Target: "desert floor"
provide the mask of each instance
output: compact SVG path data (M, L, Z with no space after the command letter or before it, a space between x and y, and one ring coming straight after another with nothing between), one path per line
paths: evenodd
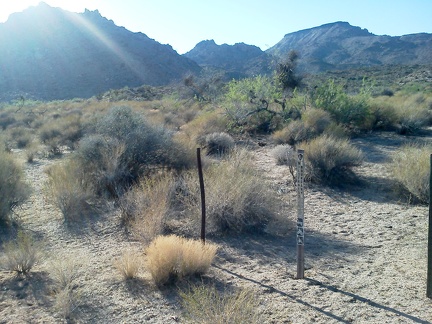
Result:
M254 290L260 302L260 311L265 323L432 323L432 300L426 297L428 207L410 204L393 190L394 186L388 171L391 154L405 142L414 140L431 141L430 135L420 138L403 137L392 133L376 133L354 139L353 143L365 153L365 162L354 170L361 180L361 185L346 185L336 188L307 184L305 190L305 279L296 279L296 218L295 191L287 166L277 166L271 154L272 144L252 147L257 166L286 204L282 211L288 221L281 224L271 224L264 235L245 234L208 238L220 245L216 259L208 273L200 280L211 283L218 287L246 287ZM26 177L35 189L31 199L17 212L23 228L33 233L44 245L45 257L25 279L5 271L0 271L0 323L63 323L61 311L56 307L50 272L53 263L61 259L70 259L81 266L77 286L80 302L73 313L71 322L88 323L166 323L185 322L180 305L177 287L155 288L143 266L138 279L124 281L113 265L113 261L125 250L143 251L142 244L128 238L121 227L115 208L79 231L66 229L60 212L48 200L43 189L46 176L44 169L50 164L61 163L61 159L37 159L33 164L25 164Z

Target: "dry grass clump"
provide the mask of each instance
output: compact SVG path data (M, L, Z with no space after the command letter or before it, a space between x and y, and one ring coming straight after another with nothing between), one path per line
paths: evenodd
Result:
M95 205L95 197L93 193L92 188L85 177L86 177L80 165L74 159L69 159L61 164L56 164L47 169L48 179L46 186L48 192L54 203L61 211L66 222L71 223L83 220L91 216L96 212Z
M82 302L82 294L79 288L78 281L79 278L82 274L83 260L69 257L62 257L50 263L49 268L50 277L53 279L53 291L55 294L54 307L64 319L70 319L74 312Z
M147 267L154 281L158 285L162 285L173 282L187 276L203 274L208 270L216 254L217 246L210 243L203 244L202 242L183 238L175 235L168 236L159 236L152 242L146 250L147 260Z
M307 140L310 136L310 132L303 120L293 120L286 126L284 128L273 133L272 137L274 141L278 144L287 144L293 146L302 141Z
M165 220L167 219L170 209L170 197L174 183L174 177L169 173L149 179L143 179L123 196L120 200L121 218L122 222L137 238L146 243L148 243L156 237L161 234L164 228Z
M262 323L262 317L258 311L259 301L255 296L254 292L250 290L242 290L232 293L222 294L217 291L215 287L201 286L193 286L187 291L180 291L181 303L184 309L185 316L190 322L195 323L221 324L228 323L238 324L249 323Z
M269 221L276 217L279 206L274 192L254 167L249 153L245 150L234 150L226 159L207 167L204 171L204 180L206 188L206 205L208 224L207 233L253 231L259 232L264 230ZM199 219L200 207L200 195L197 177L196 173L191 173L184 178L187 195L183 198L188 206L189 212L197 220Z
M417 200L423 203L429 202L430 155L432 151L432 147L429 145L417 145L411 144L404 146L393 154L393 160L390 166L391 171L393 176L400 184L404 188Z
M351 167L359 165L363 160L363 156L360 150L351 145L348 139L338 139L327 135L323 135L301 145L301 148L305 150L305 158L308 177L313 181L334 184L341 184L341 182L348 180L348 176L352 176Z
M62 290L75 285L77 280L81 274L81 270L83 266L83 261L81 257L81 259L64 256L53 261L49 265L49 272L54 284L54 289L57 293Z
M3 247L5 255L4 260L4 265L5 269L15 272L19 274L26 274L31 271L34 266L40 259L42 255L42 247L40 243L36 242L32 236L22 231L18 231L16 239L12 241L5 243Z
M271 152L271 154L275 159L277 164L280 165L286 165L292 167L296 166L296 155L295 151L292 146L284 144L280 145L278 145L273 148Z
M140 269L141 265L141 261L142 259L140 255L136 253L129 251L125 251L114 263L115 268L116 268L125 280L136 278Z
M15 208L16 208L26 201L30 194L30 188L24 181L24 175L21 167L10 153L7 152L3 141L0 141L0 223L8 224L11 220L11 216Z

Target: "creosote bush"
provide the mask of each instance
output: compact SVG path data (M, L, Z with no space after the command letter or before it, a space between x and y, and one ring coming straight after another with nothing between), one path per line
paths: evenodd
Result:
M356 148L346 139L338 139L327 135L323 135L312 140L301 145L301 146L305 151L305 156L307 175L312 181L334 184L341 184L345 181L352 175L351 168L360 164L363 160L363 156L360 150Z
M154 281L158 285L163 285L168 283L172 283L187 276L203 274L208 270L216 254L217 246L207 241L205 245L200 241L187 239L174 235L168 236L159 236L150 244L146 250L147 260L147 267Z
M262 317L258 311L259 301L256 297L255 293L251 290L241 290L231 293L220 293L214 286L208 286L203 285L199 286L192 286L186 291L180 291L181 303L184 309L186 318L192 323L222 324L227 323L239 324L248 323L262 323Z
M404 146L394 153L392 162L390 168L393 176L400 184L404 188L417 200L423 203L429 202L430 155L432 151L432 147L428 145L415 145L412 144Z

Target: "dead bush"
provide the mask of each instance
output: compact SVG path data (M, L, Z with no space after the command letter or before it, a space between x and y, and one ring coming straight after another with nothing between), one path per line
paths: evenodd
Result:
M222 132L213 133L206 135L203 143L205 148L206 148L207 154L212 155L222 155L228 153L233 149L235 144L234 140L228 133Z
M116 261L115 259L114 265L119 272L125 280L132 279L136 277L141 266L141 256L136 253L130 251L126 251L122 253L122 254Z

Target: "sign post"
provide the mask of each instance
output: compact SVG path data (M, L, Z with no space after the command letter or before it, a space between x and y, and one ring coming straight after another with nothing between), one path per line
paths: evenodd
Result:
M297 279L304 279L304 150L298 148L297 171L296 183L297 195L297 231L296 235L297 243Z

